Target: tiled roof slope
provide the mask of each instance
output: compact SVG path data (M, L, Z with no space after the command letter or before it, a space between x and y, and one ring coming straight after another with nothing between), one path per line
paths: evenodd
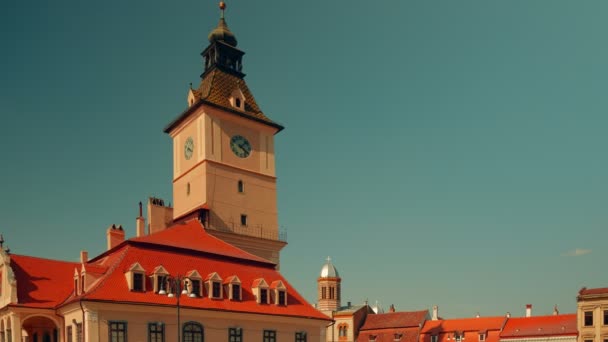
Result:
M501 339L516 338L538 337L572 335L576 337L578 333L577 326L577 314L562 314L564 315L541 316L527 317L509 318L500 335Z
M110 268L99 282L81 297L72 297L72 301L81 299L110 302L175 306L177 299L153 293L150 276L155 268L162 265L172 276L184 275L195 269L204 278L215 271L223 280L236 275L241 281L242 301L230 301L224 292L224 299L216 300L205 297L201 298L190 298L184 295L180 299L180 306L189 308L300 317L305 317L323 320L331 320L311 306L287 281L275 268L274 264L258 258L209 236L197 221L193 220L182 226L177 226L149 236L129 240L101 258L96 259L94 263L103 262ZM257 304L252 291L252 282L262 277L268 284L280 280L287 288L287 306L281 306L270 304ZM124 273L138 262L146 272L146 292L130 292ZM168 245L161 245L162 236L168 238ZM199 233L194 234L191 230L197 228ZM187 247L176 245L183 242ZM110 266L108 260L113 260Z
M393 329L369 330L365 331L361 331L357 339L357 342L369 342L371 337L375 337L375 342L395 342L395 334L401 337L396 341L403 342L417 342L419 333L419 328L391 328ZM371 315L367 317L374 316L375 315Z
M589 289L585 288L583 288L579 291L579 295L583 296L588 295L608 295L608 288L593 288Z
M13 254L10 256L11 260L11 268L13 271L17 282L18 290L18 306L38 308L53 308L71 295L73 291L73 276L75 268L81 269L80 263L67 262Z
M368 315L364 324L361 329L362 330L397 328L415 327L418 328L424 321L428 314L428 311L424 310L423 311L405 312L396 312L380 314L372 314Z
M395 341L395 334L400 337L400 342L414 342L418 341L419 331L421 327L428 315L428 311L424 311L404 312L395 312L379 314L371 314L366 317L366 320L360 331L357 342L368 342L373 336L377 342Z
M187 249L194 251L252 261L275 265L272 262L244 251L217 238L211 235L207 234L202 225L198 220L193 219L182 224L177 224L165 230L149 235L130 239L132 242L166 246Z
M483 331L492 330L500 330L505 323L506 317L481 317L477 318L466 318L442 320L427 320L421 332L424 333L447 332Z
M264 114L260 109L245 81L241 78L221 70L218 68L214 68L205 75L200 84L198 89L192 91L199 101L186 110L176 119L167 126L164 131L168 133L189 115L195 109L202 103L208 103L228 110L236 114L259 122L264 123L282 130L283 126L273 121ZM235 109L231 104L229 100L232 94L236 89L240 89L244 95L245 101L245 106L244 111Z

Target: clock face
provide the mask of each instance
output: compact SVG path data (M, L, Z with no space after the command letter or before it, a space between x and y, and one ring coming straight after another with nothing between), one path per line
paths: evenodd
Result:
M249 156L252 150L252 149L251 145L247 139L242 136L238 135L236 135L232 137L230 141L230 145L231 149L235 155L241 158L245 158Z
M192 157L194 149L194 143L192 137L188 137L185 143L184 147L184 151L186 160L188 160Z

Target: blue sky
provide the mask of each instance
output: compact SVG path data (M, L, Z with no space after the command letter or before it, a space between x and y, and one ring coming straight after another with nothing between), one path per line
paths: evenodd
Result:
M288 244L282 255L282 272L308 300L315 301L316 278L326 256L331 255L342 276L344 301L394 304L398 310L418 310L437 304L443 317L514 314L523 315L526 302L534 305L534 314L550 313L555 303L564 312L574 312L577 289L608 285L605 269L608 210L607 108L608 48L605 42L607 2L603 1L353 1L234 1L228 2L227 21L243 50L246 79L264 113L287 128L276 137L280 224L288 231ZM138 203L153 194L171 201L171 141L161 130L185 108L188 83L198 84L207 34L217 23L219 15L215 1L118 1L92 2L57 0L0 3L0 113L3 130L0 139L0 229L13 253L76 260L82 248L96 255L105 247L105 229L112 223L123 224L133 236Z

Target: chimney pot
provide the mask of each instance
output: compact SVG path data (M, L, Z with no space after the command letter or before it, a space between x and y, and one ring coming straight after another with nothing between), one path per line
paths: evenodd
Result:
M526 317L531 317L532 313L532 304L527 304L526 307Z
M88 262L88 252L86 250L82 250L80 253L80 260L82 264L84 264Z
M432 320L438 320L438 306L436 305L433 306L432 316Z
M116 229L116 225L112 224L107 230L106 234L107 240L107 249L109 250L115 247L121 243L125 240L125 233L121 226L120 225L121 229Z

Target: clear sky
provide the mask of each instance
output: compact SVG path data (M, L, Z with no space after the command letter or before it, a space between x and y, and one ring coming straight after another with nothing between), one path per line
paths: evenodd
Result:
M574 312L578 288L608 286L606 271L608 229L608 117L607 1L516 0L374 1L353 0L263 1L229 0L226 19L244 51L245 77L264 113L287 128L276 136L279 213L290 243L282 252L282 272L310 302L316 299L316 277L326 257L330 254L342 277L344 302L394 304L398 310L415 310L440 305L440 316L453 317L523 314L526 302L534 305L534 314L550 313L556 303L562 312ZM77 261L81 248L95 255L105 249L105 229L113 223L122 224L133 237L138 202L154 194L171 202L171 140L161 129L185 109L188 83L198 84L207 34L218 23L217 1L32 0L0 2L0 229L13 253Z

